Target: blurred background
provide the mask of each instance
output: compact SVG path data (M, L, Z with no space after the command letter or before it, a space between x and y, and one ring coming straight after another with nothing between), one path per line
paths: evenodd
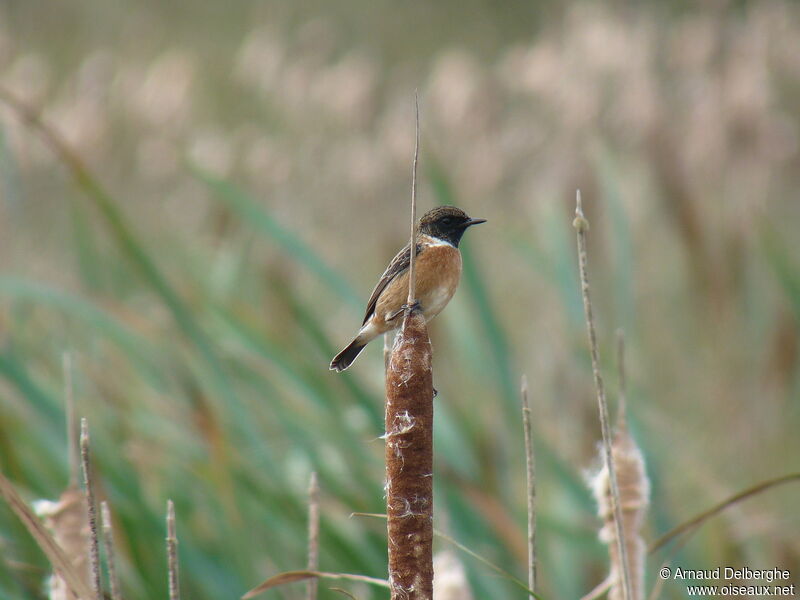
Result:
M585 477L596 466L600 433L578 282L572 216L578 187L590 222L589 260L603 368L613 409L617 388L614 355L615 329L627 334L630 422L646 460L653 493L644 533L648 541L750 484L800 469L798 330L800 315L800 5L788 1L490 3L473 0L436 2L137 2L14 0L0 4L0 86L37 111L85 163L108 196L86 191L48 144L3 103L0 114L0 464L26 499L57 498L68 483L62 354L72 353L78 414L89 418L100 495L111 503L125 598L166 598L165 500L175 500L185 598L236 598L273 573L305 567L307 485L311 470L318 471L322 490L321 569L386 577L385 525L380 520L348 517L354 511L383 512L382 351L377 342L342 376L327 371L330 358L357 330L368 293L386 263L405 242L414 134L413 93L421 96L420 210L448 202L490 222L465 236L462 289L431 328L436 386L436 526L474 551L525 579L525 481L518 378L529 377L537 457L540 592L547 598L578 598L606 577L608 558ZM698 569L724 565L800 570L800 491L793 483L749 499L708 522L672 559L674 565ZM49 564L6 506L0 507L0 598L43 598ZM521 590L465 554L459 554L475 599L523 598ZM360 599L385 597L385 591L346 585ZM648 590L666 553L661 552L647 564ZM264 596L299 599L303 583ZM666 584L660 598L683 598L685 588ZM324 581L320 598L341 597Z

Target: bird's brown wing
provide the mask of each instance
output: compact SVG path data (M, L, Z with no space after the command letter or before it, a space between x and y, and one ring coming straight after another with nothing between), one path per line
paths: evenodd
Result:
M368 301L364 318L362 325L366 323L374 313L378 299L389 283L408 269L410 264L410 244L407 244L392 260L375 287ZM418 257L423 250L423 246L417 243L416 251Z

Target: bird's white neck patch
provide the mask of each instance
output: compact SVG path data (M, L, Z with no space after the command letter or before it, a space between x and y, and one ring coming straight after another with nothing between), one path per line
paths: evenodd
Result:
M450 247L455 247L453 244L445 240L433 237L428 235L423 235L421 241L424 246L429 247L443 246Z

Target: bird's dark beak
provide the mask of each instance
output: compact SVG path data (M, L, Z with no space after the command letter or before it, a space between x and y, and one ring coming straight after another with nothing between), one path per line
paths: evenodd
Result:
M484 223L488 220L485 219L471 219L463 223L463 228L467 228L473 225Z

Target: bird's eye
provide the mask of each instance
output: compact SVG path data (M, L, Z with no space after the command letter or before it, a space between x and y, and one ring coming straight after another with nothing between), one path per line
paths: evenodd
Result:
M442 223L445 225L449 225L452 224L453 221L451 217L444 217L446 218L442 219Z

